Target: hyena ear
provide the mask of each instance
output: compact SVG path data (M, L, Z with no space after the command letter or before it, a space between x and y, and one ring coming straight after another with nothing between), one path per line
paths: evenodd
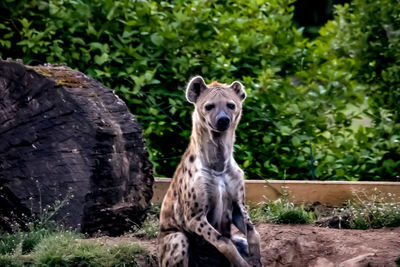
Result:
M193 78L192 78L189 83L186 90L186 97L189 102L194 103L196 102L201 93L207 89L207 85L205 84L204 80L201 76L197 76Z
M241 101L245 101L244 100L246 97L247 96L243 86L241 82L236 81L234 82L230 85L230 88L232 88L236 94L237 94Z

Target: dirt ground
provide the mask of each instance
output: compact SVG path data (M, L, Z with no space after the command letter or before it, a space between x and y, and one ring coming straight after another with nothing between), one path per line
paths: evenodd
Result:
M361 266L397 266L395 262L396 258L400 256L400 227L375 230L347 230L324 228L312 226L259 224L257 228L262 238L261 248L263 266L288 266L329 267L338 266L342 267Z
M394 228L387 228L375 230L345 230L326 228L308 225L286 225L260 224L256 226L261 236L262 241L261 244L262 262L263 266L271 266L276 267L280 266L309 267L333 267L374 266L381 267L392 266L397 267L395 261L400 255L400 227ZM118 238L104 237L97 238L97 240L103 243L114 244L119 242L132 243L139 243L147 248L151 254L156 255L156 251L157 241L139 239L131 235L126 235ZM154 264L153 260L150 266Z

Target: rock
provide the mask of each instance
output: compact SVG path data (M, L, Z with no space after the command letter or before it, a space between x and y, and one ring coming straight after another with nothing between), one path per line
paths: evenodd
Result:
M335 267L335 264L330 261L327 259L323 257L318 257L315 261L309 264L309 267Z
M9 231L17 223L23 227L32 215L43 221L54 219L61 224L92 235L99 232L111 235L118 235L129 229L135 224L141 225L152 198L153 168L149 160L142 134L142 129L134 116L130 114L125 104L108 88L79 72L64 66L55 66L49 65L32 67L13 62L0 60L0 216L0 227ZM53 209L59 210L52 216Z
M339 267L357 267L361 265L360 263L365 259L370 256L374 256L376 254L372 252L371 253L367 253L360 255L359 255L355 257L345 261L339 264Z

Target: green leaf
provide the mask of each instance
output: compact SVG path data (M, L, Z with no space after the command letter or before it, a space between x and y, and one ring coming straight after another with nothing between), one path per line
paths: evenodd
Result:
M263 140L264 143L270 143L272 140L270 136L266 135L267 136L264 136L262 140Z
M301 144L301 140L296 136L293 136L291 142L292 140L292 144L295 146L299 146Z
M336 175L340 177L343 177L345 175L345 171L342 169L336 169L335 172L336 170Z
M156 45L157 46L161 46L163 43L164 38L160 35L157 33L153 33L150 38L151 38L152 43Z
M291 130L288 126L282 125L284 126L279 126L279 129L281 133L283 136L287 136L291 134L292 131Z
M109 56L108 54L104 53L102 53L101 56L95 55L94 60L96 64L101 65L102 65L108 60Z

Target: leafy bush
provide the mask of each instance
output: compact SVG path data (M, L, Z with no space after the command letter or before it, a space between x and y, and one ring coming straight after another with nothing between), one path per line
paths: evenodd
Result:
M354 173L356 178L363 180L400 180L400 150L399 139L400 119L397 104L400 99L400 80L399 69L397 60L400 55L400 20L399 16L400 8L398 1L392 0L355 0L349 5L337 6L337 15L333 21L328 22L326 26L321 29L321 36L313 44L313 53L309 54L312 72L308 69L304 76L320 79L321 75L311 75L320 73L323 77L331 72L330 80L332 85L337 84L339 90L330 90L326 92L335 92L337 96L331 97L333 101L341 100L348 104L358 103L363 113L363 118L368 118L373 122L373 126L369 128L361 126L352 133L344 134L344 147L347 155L343 156L343 161L354 167L344 171L350 174ZM344 118L348 119L349 115L345 114ZM356 103L352 100L357 99Z
M143 126L151 157L158 175L171 176L188 142L191 128L191 106L184 98L184 87L190 77L198 74L204 76L208 82L217 80L228 83L238 79L244 83L249 96L245 103L243 117L237 132L236 157L249 178L308 179L313 175L320 180L397 180L400 174L399 121L397 105L399 95L398 46L399 34L398 2L394 0L355 0L351 5L339 6L334 20L321 29L321 37L309 42L292 24L293 0L277 1L240 0L222 1L181 0L152 2L148 1L110 0L85 1L81 0L20 1L8 0L0 3L0 56L23 59L26 64L53 63L65 63L90 75L116 91L124 100ZM356 120L373 120L358 127Z
M235 79L244 79L251 91L259 86L258 75L268 76L270 80L292 73L299 63L304 43L300 33L293 28L291 22L293 8L290 4L293 0L283 1L174 1L166 2L130 1L54 1L8 1L14 4L2 3L2 21L0 31L2 38L0 55L15 58L22 58L26 64L34 64L48 62L63 62L94 77L115 90L122 96L144 127L150 150L151 158L156 165L158 174L171 176L187 144L191 128L191 105L186 102L183 91L185 84L192 75L199 74L211 80L216 79L229 83ZM247 162L246 167L255 162L254 157L246 155L243 149L237 157ZM254 129L251 136L242 135L241 139L254 139L261 143L262 132L254 134L259 129ZM244 125L258 123L251 116L254 112L245 112ZM260 106L255 112L269 108ZM48 16L43 17L44 11ZM263 163L263 159L256 159Z

